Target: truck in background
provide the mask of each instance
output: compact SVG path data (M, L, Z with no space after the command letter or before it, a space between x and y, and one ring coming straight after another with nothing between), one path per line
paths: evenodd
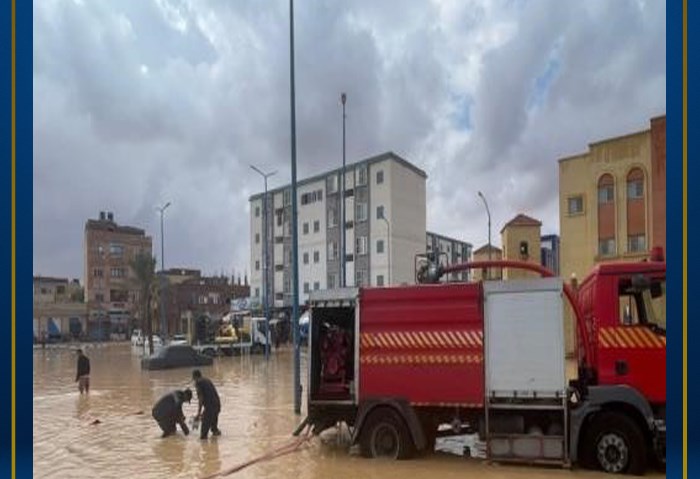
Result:
M265 317L253 317L249 311L229 312L222 319L214 319L204 315L199 317L194 324L189 326L192 331L192 347L199 352L214 356L222 355L229 356L245 353L263 353L268 342L265 336Z
M665 262L657 250L650 261L635 263L608 263L597 265L576 291L538 265L509 261L487 261L444 267L430 263L415 275L429 283L407 286L356 288L311 292L310 298L311 316L309 338L308 416L299 428L309 423L316 434L343 421L352 429L352 443L359 443L362 456L404 458L432 449L441 424L451 424L456 431L465 427L478 432L489 460L582 465L614 473L642 474L653 459L665 463L666 354L665 321ZM441 275L462 269L494 267L520 268L539 272L542 278L472 283L435 283ZM563 325L564 296L568 300L575 317L577 337L576 354L577 377L567 380Z

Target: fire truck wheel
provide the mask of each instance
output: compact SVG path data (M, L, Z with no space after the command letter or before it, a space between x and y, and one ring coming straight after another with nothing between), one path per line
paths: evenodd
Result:
M360 438L360 449L363 457L397 459L405 459L411 457L414 453L415 447L409 431L403 419L398 415L394 409L386 407L381 407L372 412L365 421Z
M637 475L645 474L647 452L645 439L642 432L634 420L623 414L608 412L604 412L597 415L586 434L585 441L584 461L587 465L596 467L608 473L623 473Z

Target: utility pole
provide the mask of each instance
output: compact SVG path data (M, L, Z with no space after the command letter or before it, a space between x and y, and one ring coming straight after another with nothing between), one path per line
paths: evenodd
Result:
M253 165L250 165L251 168L262 176L264 180L263 215L263 288L262 292L263 296L263 304L265 319L266 340L265 351L265 358L269 361L270 347L270 327L269 323L270 319L269 309L268 286L269 251L268 238L268 218L267 214L268 200L268 177L272 176L278 172L276 171L265 173Z
M347 96L345 92L341 94L342 112L342 152L341 189L340 197L341 213L341 224L339 229L341 238L340 273L341 271L340 287L346 287L346 232L345 227L346 219L345 196L345 182L346 160L346 131L345 127L346 119L345 108Z
M161 264L160 287L160 305L161 327L161 333L163 336L163 341L166 341L167 330L165 304L166 304L165 297L165 278L164 255L164 211L170 206L171 202L167 202L164 206L157 208L160 214L161 245Z
M485 206L487 214L488 222L488 260L491 261L491 254L492 250L491 239L491 217L489 208L486 200L484 196L481 191L478 191L478 195L482 200ZM491 267L487 268L487 278L485 279L490 279L490 275Z

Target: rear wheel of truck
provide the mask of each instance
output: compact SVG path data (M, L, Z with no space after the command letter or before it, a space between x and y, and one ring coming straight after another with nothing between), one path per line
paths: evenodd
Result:
M589 465L610 473L623 473L637 475L645 474L647 451L645 439L641 430L634 420L627 416L619 413L604 412L597 415L590 427L584 439L584 461Z
M361 454L365 457L395 459L408 459L415 453L415 447L409 431L404 421L393 408L381 407L370 413L363 426L360 438L360 446Z

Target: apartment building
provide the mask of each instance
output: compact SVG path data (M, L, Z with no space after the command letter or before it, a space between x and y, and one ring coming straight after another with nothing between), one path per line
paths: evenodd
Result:
M152 238L146 235L143 229L116 224L113 213L101 211L98 219L87 219L84 231L84 268L85 300L87 304L88 316L88 335L108 339L110 334L127 335L129 328L129 321L138 315L138 293L139 287L130 264L137 254L152 255Z
M472 244L436 233L432 232L426 232L426 253L429 254L437 255L441 264L446 265L451 265L470 261L472 257ZM469 270L453 273L443 276L442 282L457 281L469 281L473 273Z
M35 340L54 340L84 337L87 327L86 306L83 300L83 291L78 279L59 278L40 276L33 276L33 333Z
M366 285L379 286L414 282L414 263L416 255L426 253L426 173L394 153L389 152L346 165L344 190L342 183L342 167L299 181L297 185L299 291L302 304L310 291L341 287L342 235L345 241L345 286ZM253 298L262 298L265 257L263 218L267 215L268 287L270 297L269 304L277 309L292 305L291 270L291 185L286 185L268 192L266 214L263 192L250 197L251 270L250 281ZM341 204L345 204L345 223L343 226Z

